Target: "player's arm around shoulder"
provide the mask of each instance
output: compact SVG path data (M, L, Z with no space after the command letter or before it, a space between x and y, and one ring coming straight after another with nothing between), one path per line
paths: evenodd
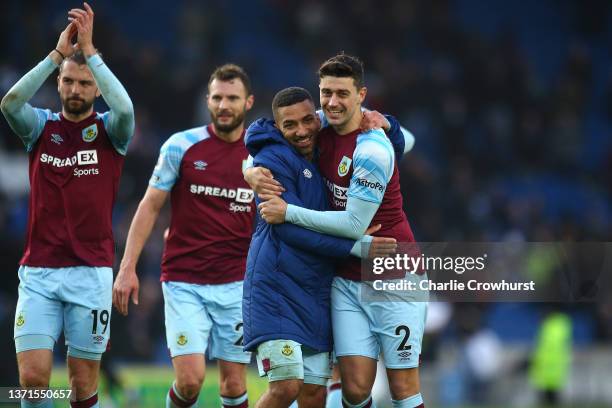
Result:
M414 147L415 141L414 135L399 123L397 119L391 115L387 114L381 114L380 112L373 110L365 110L363 113L363 119L359 127L365 131L376 128L382 128L386 136L390 140L394 150L396 158L398 161Z
M265 201L277 196L280 196L285 190L281 183L275 179L273 174L268 168L261 166L255 166L253 157L249 155L246 167L243 171L243 176L245 181L257 195L260 200Z

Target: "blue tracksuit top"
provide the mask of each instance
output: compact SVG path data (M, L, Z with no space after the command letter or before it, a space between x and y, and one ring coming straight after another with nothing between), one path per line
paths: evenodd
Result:
M330 351L332 347L330 312L330 301L331 283L334 272L334 259L347 257L355 241L317 233L289 223L269 225L258 214L256 229L249 248L243 293L243 327L245 350L254 350L261 342L277 339L293 340L318 351ZM306 159L286 141L272 120L258 119L248 128L245 139L247 148L254 159L254 166L268 167L285 189L282 198L288 203L320 211L329 210L324 183L316 165Z

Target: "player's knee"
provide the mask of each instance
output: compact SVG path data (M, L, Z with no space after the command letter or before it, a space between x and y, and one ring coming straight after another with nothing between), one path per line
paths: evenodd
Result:
M84 375L72 375L69 379L70 384L71 388L75 392L75 396L79 399L90 395L97 391L97 383L95 379L90 376Z
M246 390L246 385L241 375L229 375L222 380L220 384L220 389L221 395L228 396L239 396L243 394Z
M33 367L28 367L20 370L19 376L20 384L23 388L34 387L48 387L50 378L48 374L44 370L40 370Z
M346 383L348 382L343 382L342 387L342 394L349 402L353 403L357 403L363 401L368 398L371 393L371 389L366 381L361 381L357 380Z
M302 387L302 382L298 380L284 380L270 383L270 387L269 392L276 402L277 401L289 404L295 400L298 396Z
M193 372L188 372L181 375L177 377L176 384L178 390L181 396L187 399L192 399L196 397L199 393L203 384L204 376Z
M325 386L307 386L305 385L302 389L299 395L298 401L300 407L311 408L316 408L320 407L325 406L325 403L327 391Z
M419 380L418 375L418 371L414 370L411 370L405 374L407 375L399 376L395 376L393 375L388 377L389 384L389 388L393 399L398 400L404 399L420 392Z

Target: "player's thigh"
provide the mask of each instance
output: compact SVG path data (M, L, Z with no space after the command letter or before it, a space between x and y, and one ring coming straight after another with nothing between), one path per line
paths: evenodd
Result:
M182 282L162 282L162 290L164 298L165 321L167 342L171 357L192 354L205 354L212 323L206 307L197 292L199 285Z
M212 321L210 348L209 354L211 358L233 362L246 364L250 362L252 353L244 351L243 344L242 296L243 281L217 285L208 285L205 296L207 305Z
M113 277L112 268L104 267L71 267L66 269L60 293L65 304L64 311L64 330L69 355L81 352L85 354L74 357L90 360L99 360L101 354L105 351L110 337L111 325L112 290Z
M370 305L374 320L372 328L375 332L380 342L386 367L392 369L405 369L418 367L419 363L427 309L427 302L407 302L377 302Z
M49 385L52 368L53 358L53 354L51 349L33 349L17 353L17 361L20 380L20 384L23 386L41 386L45 387Z
M271 340L263 342L257 348L256 359L260 377L267 377L269 382L273 382L285 380L304 380L304 364L301 345L293 340L284 340Z
M60 334L63 326L63 314L64 306L58 296L58 290L62 276L61 271L48 268L37 268L25 266L21 266L18 273L19 277L18 299L15 316L14 331L15 344L17 353L30 350L41 349L52 349ZM45 336L53 340L49 345Z
M359 282L354 282L340 278L335 278L332 286L331 297L331 302L332 324L334 339L334 351L337 357L355 355L377 359L380 353L380 349L375 334L370 329L370 325L369 318L360 302L360 293Z

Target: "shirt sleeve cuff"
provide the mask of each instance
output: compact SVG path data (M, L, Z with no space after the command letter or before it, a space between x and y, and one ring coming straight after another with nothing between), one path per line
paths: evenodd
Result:
M295 219L297 211L297 207L291 204L288 204L287 207L285 217L285 222L295 223Z
M360 240L356 241L351 250L350 254L356 257L365 258L368 254L373 237L369 235L364 235Z

